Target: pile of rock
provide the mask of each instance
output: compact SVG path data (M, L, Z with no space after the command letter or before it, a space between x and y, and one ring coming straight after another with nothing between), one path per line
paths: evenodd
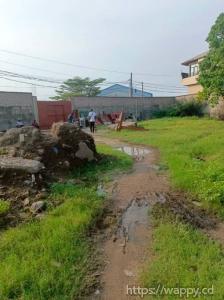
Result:
M88 161L97 160L97 154L95 144L93 138L88 134L84 132L72 124L64 123L54 123L50 132L44 132L32 127L15 128L8 130L5 134L0 137L0 179L9 175L32 174L39 174L71 169L77 166L81 166Z
M0 136L0 200L10 201L10 210L4 218L0 216L0 228L3 226L15 226L19 223L28 221L32 218L42 218L44 215L44 210L50 206L54 207L58 205L57 200L47 201L47 188L49 181L56 180L60 182L64 177L63 173L81 166L87 162L98 159L98 156L93 138L72 124L64 123L57 123L52 126L52 130L43 132L33 127L14 128L9 130Z

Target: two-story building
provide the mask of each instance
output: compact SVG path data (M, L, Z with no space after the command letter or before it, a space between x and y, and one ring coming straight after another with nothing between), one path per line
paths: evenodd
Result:
M208 52L206 51L194 57L183 62L182 65L188 67L188 72L185 72L181 73L182 77L182 84L188 88L188 94L191 95L197 94L200 91L202 91L202 86L198 83L199 69L199 64L204 58L207 54Z

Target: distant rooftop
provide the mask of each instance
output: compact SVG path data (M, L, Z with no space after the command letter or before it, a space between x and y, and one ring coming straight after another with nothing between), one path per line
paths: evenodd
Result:
M129 96L130 88L127 86L122 85L118 84L114 84L104 89L102 89L98 96L102 96L123 97L127 97ZM142 95L142 91L133 87L133 97L141 97ZM152 97L153 95L153 94L149 92L143 91L143 97Z
M208 53L208 51L206 51L194 57L183 62L182 65L187 66L188 66L192 63L199 60L200 59L205 57Z

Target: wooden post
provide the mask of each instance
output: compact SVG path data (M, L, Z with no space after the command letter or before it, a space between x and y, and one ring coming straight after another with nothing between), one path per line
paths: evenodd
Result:
M115 125L115 129L116 131L120 131L122 128L123 114L123 112L120 113L116 126Z

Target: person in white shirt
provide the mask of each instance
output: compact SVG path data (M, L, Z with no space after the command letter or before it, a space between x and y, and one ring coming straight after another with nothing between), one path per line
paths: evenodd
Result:
M95 128L96 114L93 110L94 109L91 109L88 115L88 117L90 124L90 129L91 133L94 133L95 132Z

